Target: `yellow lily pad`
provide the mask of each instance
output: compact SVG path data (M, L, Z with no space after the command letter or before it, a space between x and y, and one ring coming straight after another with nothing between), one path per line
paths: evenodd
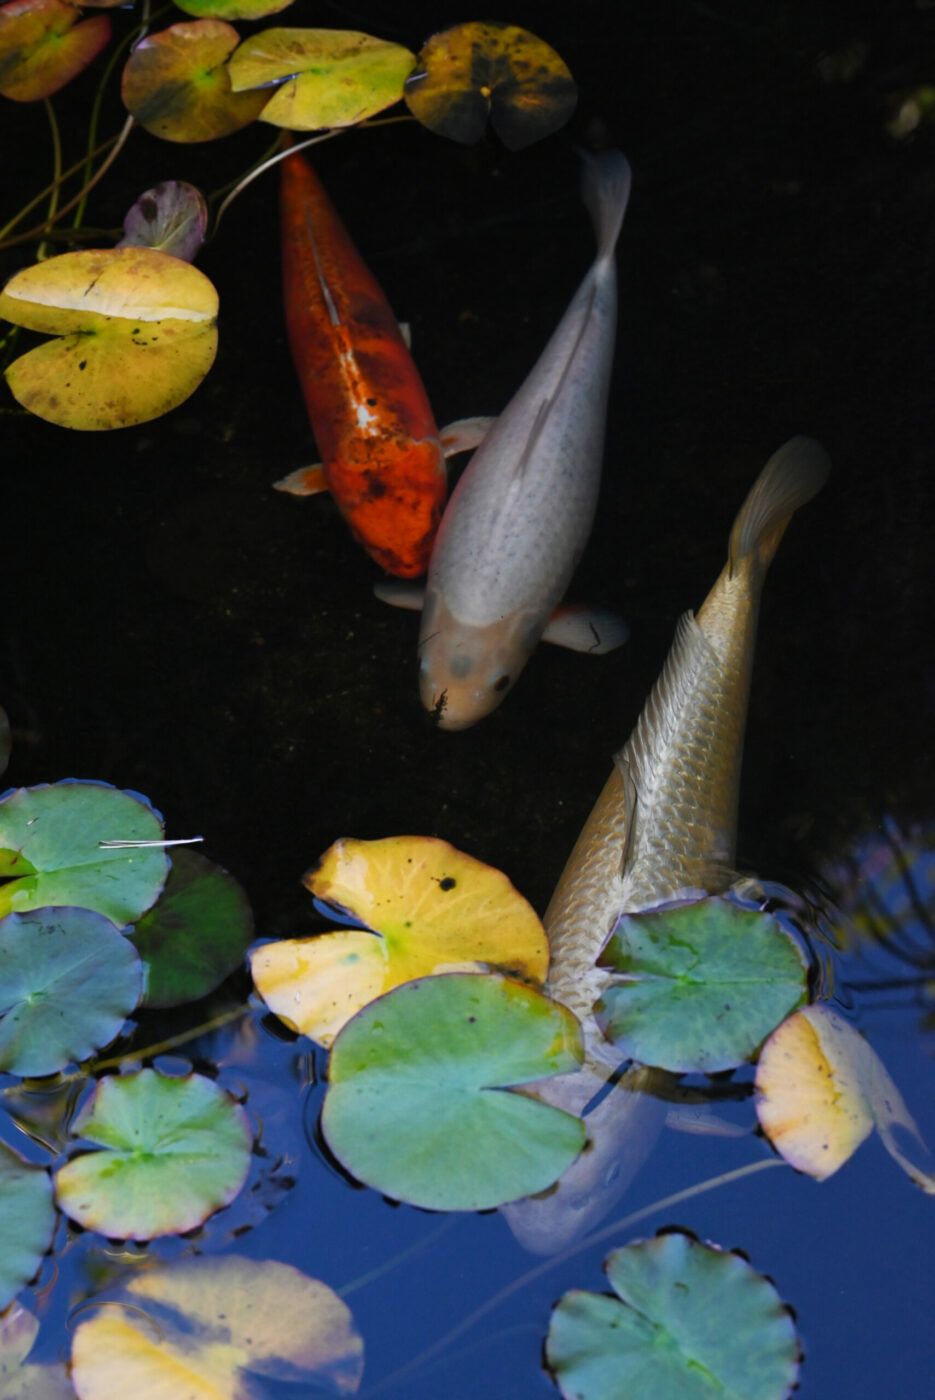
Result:
M191 15L198 17L208 17L231 21L240 20L257 21L287 8L292 4L294 0L178 0L178 8Z
M504 874L433 837L394 837L371 841L347 839L336 842L303 880L315 897L344 911L367 928L336 931L305 940L292 940L260 946L251 956L251 969L257 989L269 1007L290 1027L328 1047L341 1027L367 1003L399 984L431 974L494 970L541 986L548 970L548 942L539 918Z
M819 1003L796 1011L766 1040L756 1070L757 1112L761 1127L776 1149L792 1166L821 1181L840 1169L876 1126L887 1150L924 1192L935 1195L935 1174L914 1161L900 1145L895 1130L901 1130L904 1142L915 1141L923 1158L931 1156L897 1088L876 1053L859 1032L830 1007Z
M59 90L91 62L110 37L111 25L108 16L100 15L82 21L80 9L64 0L13 0L0 7L0 93L13 100L27 102L45 98Z
M519 150L559 129L569 120L577 101L577 90L570 72L558 53L537 36L515 25L491 21L465 23L435 34L420 51L417 68L406 81L405 100L413 116L422 124L441 135L468 145L481 139L488 120L509 150Z
M264 108L261 120L293 131L352 126L402 99L405 81L416 63L415 55L402 46L359 32L325 29L271 28L243 41L228 64L234 92L279 83L283 84Z
M99 1312L78 1324L72 1343L72 1377L82 1400L125 1400L125 1396L181 1397L191 1400L230 1400L257 1393L249 1377L258 1375L319 1386L338 1394L352 1394L358 1389L363 1369L363 1344L347 1305L327 1285L286 1264L235 1256L190 1258L140 1272Z
M129 247L106 250L86 250L64 254L16 273L0 294L0 317L28 329L57 336L18 358L5 373L17 402L49 422L83 430L101 430L137 424L160 416L188 398L211 368L217 348L217 294L210 280L191 264L152 249Z
M270 98L268 92L232 92L226 61L237 46L240 36L232 26L216 18L177 23L164 31L145 37L131 54L123 70L121 93L125 107L150 133L175 142L196 142L216 139L237 131L256 119Z

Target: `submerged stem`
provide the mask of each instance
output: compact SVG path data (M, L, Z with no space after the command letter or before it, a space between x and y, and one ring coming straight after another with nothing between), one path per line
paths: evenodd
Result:
M53 152L53 177L50 188L50 198L46 224L49 228L54 223L58 206L62 175L62 150L60 132L53 105L47 96L43 102L49 123ZM37 260L42 261L45 256L45 242L43 241L37 252Z

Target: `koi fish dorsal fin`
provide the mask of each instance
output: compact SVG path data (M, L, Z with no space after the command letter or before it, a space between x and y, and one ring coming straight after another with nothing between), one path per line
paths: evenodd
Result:
M633 783L635 805L651 806L653 775L659 772L673 732L680 726L686 705L694 702L700 676L710 668L721 669L718 657L692 613L687 611L678 622L674 639L662 670L644 706L636 726L623 749L615 757L615 762L626 783ZM628 843L632 841L633 820L628 822Z
M584 165L582 175L581 196L591 216L597 241L599 259L611 256L619 236L630 193L631 173L629 164L620 150L610 150L594 155L579 149Z
M789 440L770 457L753 486L734 522L729 545L729 565L732 576L741 558L755 553L763 570L770 564L787 525L796 509L807 502L821 489L830 471L830 460L817 440L804 436L796 436Z

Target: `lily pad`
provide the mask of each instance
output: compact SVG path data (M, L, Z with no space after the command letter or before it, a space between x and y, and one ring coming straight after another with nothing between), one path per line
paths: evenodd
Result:
M60 255L16 273L0 294L0 317L27 328L59 337L40 345L12 362L5 374L16 401L36 415L61 426L84 430L103 430L134 425L161 416L191 396L214 362L217 345L217 293L208 278L191 264L152 249L123 247L104 250L83 250Z
M164 851L156 848L128 849L100 847L100 839L160 840L164 835L161 819L141 796L98 783L65 781L61 783L14 790L0 800L0 880L0 916L50 906L72 905L96 911L119 926L133 922L154 902L165 882L169 864Z
M241 129L256 119L270 98L267 92L258 91L236 93L232 90L226 61L241 40L234 27L219 19L204 19L178 23L143 39L132 52L123 70L121 93L124 105L147 131L166 140L186 143L218 139Z
M283 84L263 109L262 120L294 131L345 127L358 123L402 99L405 81L416 63L415 55L402 46L356 31L326 29L270 28L243 41L228 64L234 92L279 83Z
M569 120L576 105L577 90L569 70L559 55L539 37L515 25L491 21L463 23L432 36L421 50L417 67L406 82L405 100L414 118L440 135L469 145L481 140L488 120L509 150L519 150L561 128Z
M75 1392L68 1379L63 1364L30 1363L26 1361L39 1331L39 1320L27 1309L17 1303L0 1318L0 1395L3 1400L74 1400Z
M82 20L80 9L65 0L12 0L0 8L0 94L17 101L33 101L48 97L60 89L88 65L108 41L111 31L110 19L103 14Z
M828 1005L813 1005L797 1011L774 1032L763 1047L756 1071L757 1113L762 1128L776 1149L792 1166L822 1181L843 1166L876 1125L887 1150L914 1181L928 1194L935 1194L935 1177L931 1155L900 1093L876 1053L860 1033ZM900 1144L896 1129L918 1146L924 1169Z
M53 1074L72 1060L80 1061L116 1037L126 1016L137 1006L142 988L142 965L136 950L111 921L85 908L42 908L25 914L12 913L0 921L0 967L3 989L0 1011L0 1068L26 1077Z
M127 213L124 220L124 237L116 246L120 247L133 246L149 247L188 262L193 261L205 238L208 216L205 199L196 187L184 181L169 180L145 191Z
M50 1245L54 1233L56 1214L52 1197L52 1186L48 1173L40 1167L30 1164L0 1140L0 1237L4 1243L0 1255L0 1312L8 1305L18 1292L38 1271L43 1255Z
M348 839L335 842L303 881L316 898L371 929L335 931L312 938L263 945L251 955L251 970L258 990L270 1008L291 1027L327 1046L350 1017L375 997L404 982L434 973L494 970L542 985L548 968L548 941L537 915L504 874L433 837L395 837L371 841Z
M481 1210L546 1189L556 1180L582 1149L587 1134L580 1120L526 1095L506 1092L510 1087L574 1070L582 1060L580 1031L573 1015L527 986L493 975L454 974L411 981L372 1002L353 1018L335 1040L329 1067L329 1086L322 1113L322 1129L332 1151L355 1177L385 1194L431 1210Z
M75 1134L100 1145L103 1150L84 1153L60 1168L54 1179L59 1207L82 1225L111 1237L145 1240L162 1235L188 1232L236 1197L249 1171L253 1135L245 1112L226 1092L204 1076L169 1077L149 1068L134 1074L103 1079L73 1125Z
M325 1284L288 1265L230 1255L223 1258L200 1257L153 1268L133 1278L103 1310L76 1327L72 1348L72 1374L81 1400L125 1400L126 1395L185 1396L187 1400L212 1400L255 1393L243 1372L320 1387L340 1395L355 1393L363 1372L363 1344L347 1305Z
M757 1048L790 1011L806 999L807 963L802 949L772 916L742 907L725 898L713 897L621 918L600 963L620 974L596 1007L597 1020L606 1036L625 1054L645 1064L676 1072L716 1072L734 1067L754 1057Z
M663 1400L785 1400L797 1383L800 1348L792 1318L771 1282L759 1274L743 1259L678 1231L612 1251L604 1267L617 1298L575 1290L566 1293L553 1310L546 1346L546 1362L566 1400L623 1400L636 1395Z
M295 0L179 0L178 8L193 16L230 21L235 20L255 21L288 8Z
M140 919L130 936L148 968L144 1004L150 1007L169 1007L199 999L213 990L240 964L253 935L253 915L243 889L226 870L193 851L178 848L174 853L166 886L156 904Z

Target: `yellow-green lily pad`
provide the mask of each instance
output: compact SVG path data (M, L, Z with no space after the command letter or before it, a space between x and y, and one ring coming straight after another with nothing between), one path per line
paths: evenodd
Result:
M104 1078L75 1121L73 1132L101 1148L75 1157L55 1174L57 1204L81 1225L112 1237L142 1240L193 1230L215 1211L230 1203L241 1190L249 1170L253 1136L246 1113L224 1090L204 1076L169 1077L149 1068L134 1074Z
M231 1256L187 1258L150 1269L134 1277L94 1315L79 1322L72 1344L72 1375L82 1400L124 1400L127 1395L205 1400L227 1400L257 1394L247 1377L257 1375L347 1396L358 1390L363 1370L363 1344L348 1307L329 1286L285 1263Z
M77 6L62 0L12 0L0 8L0 93L13 100L27 102L48 97L60 89L89 64L110 38L111 22L105 14L83 19Z
M235 132L255 120L270 98L267 92L233 93L226 63L241 38L232 26L214 18L179 23L146 38L134 49L123 70L121 94L125 106L142 126L155 135L175 142L196 142L216 139Z
M799 1009L774 1031L762 1049L756 1070L757 1112L762 1129L777 1150L792 1166L822 1181L840 1169L876 1126L888 1152L926 1194L935 1194L935 1176L931 1155L896 1085L869 1043L830 1006L819 1004ZM923 1167L905 1150L914 1142L927 1166Z
M351 126L401 100L405 82L416 62L415 55L402 46L359 32L325 29L272 28L244 40L228 63L234 92L275 83L283 84L263 109L262 120L294 131Z
M148 248L71 251L16 273L0 294L0 316L14 324L57 337L20 356L5 372L16 401L45 420L79 430L104 430L141 423L168 413L192 394L213 364L217 346L217 293L206 275L185 261Z
M501 872L433 837L394 837L371 841L345 839L335 843L303 880L315 897L367 927L330 932L311 939L289 940L260 946L250 957L255 985L269 1007L290 1027L328 1046L348 1019L378 995L414 978L445 972L494 970L541 985L548 969L548 941L535 911Z
M421 50L417 67L406 82L405 100L413 116L425 126L443 136L469 145L481 139L488 120L509 150L519 150L561 128L570 119L578 97L574 81L562 58L543 40L517 25L489 21L463 23L432 36Z
M288 8L295 0L178 0L178 8L191 15L200 18L211 18L228 21L239 20L256 21Z

